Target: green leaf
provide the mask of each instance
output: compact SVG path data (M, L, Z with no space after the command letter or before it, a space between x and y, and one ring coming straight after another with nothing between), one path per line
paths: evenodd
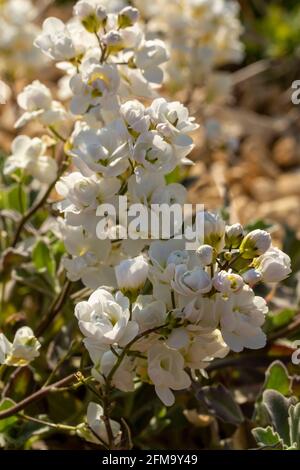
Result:
M296 404L298 405L291 405L289 408L289 416L288 420L290 429L290 442L292 447L297 449L300 450L300 403Z
M273 226L272 225L272 224L267 223L263 220L258 219L258 220L255 221L246 225L245 227L245 231L248 232L258 229L262 230L266 230Z
M270 329L272 330L280 328L288 324L295 316L297 312L296 310L290 308L286 308L279 312L271 312L268 316L268 320L270 324Z
M29 392L32 385L32 380L33 374L29 367L23 367L16 376L12 379L11 386L11 397L17 402L19 401L26 396Z
M4 432L8 428L14 424L15 424L18 419L16 416L13 416L0 420L0 433ZM15 404L11 399L5 398L0 402L0 411L3 411L8 409L15 405Z
M27 262L28 257L27 253L20 250L21 249L8 248L3 252L1 257L0 260L0 279L4 279L10 276L11 271L18 266L22 265L26 260Z
M221 384L210 387L209 386L203 387L197 392L197 396L198 400L203 400L211 413L225 422L237 425L244 421L244 417L240 408L235 402L230 391Z
M21 187L17 184L12 184L7 188L3 189L0 194L0 209L5 209L14 210L20 212L22 212L26 210L28 206L28 200L27 195L23 187Z
M48 272L51 278L54 278L55 274L56 266L54 258L49 248L45 242L41 240L39 240L34 247L32 252L34 265L39 272Z
M289 421L288 423L289 412L288 414L289 407L293 402L293 400L285 398L282 394L277 391L273 390L265 390L263 394L263 403L270 417L273 426L288 447L290 444Z
M269 390L267 389L275 390L279 392L285 396L291 395L291 380L289 376L288 372L284 364L279 361L274 361L269 367L266 372L266 377L264 386L264 390Z
M283 443L279 435L271 426L267 426L266 428L259 427L255 428L251 431L255 439L259 446L274 446L280 443L283 449Z

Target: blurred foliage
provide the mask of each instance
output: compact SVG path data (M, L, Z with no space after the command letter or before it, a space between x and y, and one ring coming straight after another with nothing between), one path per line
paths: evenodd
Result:
M285 0L273 0L269 1L259 0L240 0L242 21L245 26L244 40L246 45L246 50L247 62L267 57L272 58L278 58L294 54L299 56L300 31L299 27L300 17L300 6L297 0L283 1Z

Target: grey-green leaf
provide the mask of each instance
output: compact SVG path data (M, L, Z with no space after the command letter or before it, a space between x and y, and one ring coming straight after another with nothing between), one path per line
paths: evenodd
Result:
M239 406L235 401L230 391L221 384L210 387L207 386L202 388L197 394L197 398L204 401L210 412L225 422L233 424L238 425L244 421L244 417L241 410Z
M283 443L279 435L271 426L267 426L266 428L259 427L252 429L252 433L259 446L274 446L278 444L281 444L282 449L283 447Z
M288 447L290 445L289 424L288 419L289 415L288 411L289 407L292 403L292 399L285 398L282 394L277 391L273 390L265 390L263 394L263 403L270 417L272 423L275 429Z

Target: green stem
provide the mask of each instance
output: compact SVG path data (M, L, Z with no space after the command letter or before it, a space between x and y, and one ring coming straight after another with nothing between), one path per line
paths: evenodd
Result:
M0 420L7 418L16 414L25 408L32 403L36 402L48 394L51 393L63 391L63 387L67 385L72 383L76 378L75 374L73 373L68 376L60 380L55 383L43 388L32 394L13 406L7 409L0 412Z
M18 416L23 419L29 421L47 426L58 430L70 432L76 432L76 426L65 425L63 424L53 423L37 418L27 415L23 413L19 413Z
M24 214L24 207L22 194L23 190L23 182L22 178L21 178L18 185L18 200L19 204L20 212L23 217Z
M5 279L2 280L1 289L1 312L2 314L4 310L5 300L5 291L6 283Z
M1 364L0 367L0 381L7 367L7 365L5 364Z
M73 340L68 350L61 358L53 369L49 375L42 388L43 388L49 385L51 382L56 373L67 359L76 351L76 346L79 346L76 343L74 348L74 342Z
M67 280L64 285L61 291L58 295L54 300L50 308L47 313L42 319L40 323L36 329L36 335L41 336L60 312L68 297L70 289L72 284L71 281Z
M49 129L57 139L64 143L66 143L67 140L52 126L49 126Z
M110 421L110 407L111 403L109 397L111 390L111 386L114 375L120 366L123 360L128 353L131 347L137 342L144 337L156 332L168 325L166 324L150 329L138 335L131 341L127 345L117 359L106 379L105 387L104 392L102 399L103 411L103 419L106 429L108 437L109 443L109 449L113 449L114 441L113 433L111 428Z

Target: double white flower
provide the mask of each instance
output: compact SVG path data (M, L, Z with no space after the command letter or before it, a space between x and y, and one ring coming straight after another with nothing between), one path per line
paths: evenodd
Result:
M30 139L27 135L20 135L15 138L12 144L12 155L7 158L5 162L4 173L7 174L13 174L17 169L21 169L26 174L34 177L42 183L50 184L56 179L57 173L57 165L55 160L49 156L46 155L47 146L41 139L37 138Z
M108 345L118 344L120 346L125 346L138 334L138 324L134 321L130 320L129 299L119 292L114 295L102 288L98 288L89 298L88 301L84 301L77 304L75 310L75 315L78 320L80 330L86 338L85 343L88 349L93 347L91 340L99 341L99 344Z
M34 359L39 356L39 350L41 345L34 335L33 331L28 327L23 327L18 329L15 335L14 339L12 343L5 337L3 333L0 333L0 364L5 364L9 366L21 367L29 364Z

